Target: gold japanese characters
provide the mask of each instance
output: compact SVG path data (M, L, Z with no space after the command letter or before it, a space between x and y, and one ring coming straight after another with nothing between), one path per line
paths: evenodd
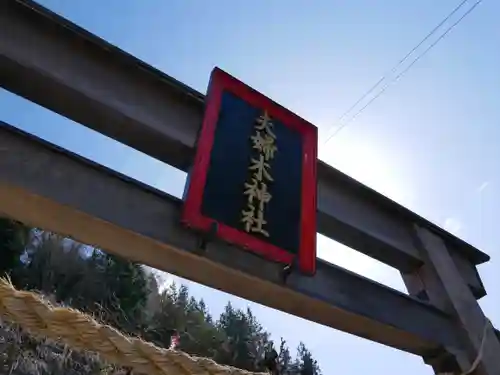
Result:
M252 149L256 150L255 157L252 157L250 165L248 169L251 173L250 179L244 184L244 194L247 198L247 203L246 208L241 211L241 221L244 225L245 231L251 233L259 233L269 238L269 233L265 228L267 221L265 220L264 213L265 206L271 201L272 197L268 190L268 182L272 182L273 178L271 174L271 162L277 151L276 136L273 130L273 124L267 112L263 112L265 113L257 118L254 128L255 132L250 138L252 145Z

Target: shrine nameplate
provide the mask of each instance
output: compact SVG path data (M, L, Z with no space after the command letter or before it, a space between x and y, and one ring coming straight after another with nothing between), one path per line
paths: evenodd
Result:
M295 264L300 271L307 274L314 274L316 259L316 198L317 128L303 119L216 67L211 75L205 106L205 114L198 138L195 159L186 187L182 221L191 228L204 232L215 230L218 238L243 248L271 261L286 264Z

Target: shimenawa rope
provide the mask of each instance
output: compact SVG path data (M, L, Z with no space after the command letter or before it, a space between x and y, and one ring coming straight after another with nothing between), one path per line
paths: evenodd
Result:
M477 368L482 358L486 341L488 330L488 328L493 327L491 321L487 318L483 329L483 333L481 341L479 350L475 360L474 361L471 366L470 369L465 372L463 372L459 375L469 375L473 373ZM455 375L452 373L439 373L441 374L436 374L439 375Z
M151 375L216 375L258 375L247 371L228 366L222 366L210 359L190 356L183 352L170 349L163 349L137 338L125 336L117 330L109 326L101 324L89 316L73 309L52 306L34 293L16 290L6 278L0 278L0 316L13 323L17 323L32 334L56 340L60 340L73 348L85 351L92 351L100 354L102 358L109 362L131 368L135 372Z

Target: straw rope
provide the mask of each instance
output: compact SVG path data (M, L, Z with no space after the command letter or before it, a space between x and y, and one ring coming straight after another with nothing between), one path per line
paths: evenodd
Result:
M484 349L487 338L488 331L490 328L493 329L493 326L491 322L488 318L486 318L479 350L477 355L470 368L466 371L461 373L460 375L469 375L471 374L476 370L480 363L482 359L484 353ZM440 373L436 375L455 375L452 373Z
M0 281L0 316L13 323L18 324L34 335L61 341L74 348L84 351L92 351L100 354L103 359L111 363L131 368L135 372L153 375L258 375L247 371L228 366L222 366L207 358L192 357L183 352L160 348L150 343L134 337L128 337L112 327L101 324L88 315L73 309L52 306L38 295L31 292L16 290L12 284L3 277Z

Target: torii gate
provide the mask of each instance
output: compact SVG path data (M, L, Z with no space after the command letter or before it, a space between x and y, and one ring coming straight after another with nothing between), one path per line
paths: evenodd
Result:
M500 374L500 348L497 332L488 322L476 300L487 295L476 267L490 259L487 255L456 237L320 161L316 162L317 182L317 231L399 270L409 291L406 295L320 260L316 260L313 275L293 271L285 280L283 266L213 237L208 246L200 246L200 237L180 224L182 201L23 132L6 123L0 123L0 211L19 220L61 233L151 266L333 328L418 355L437 372L467 372L477 358L477 374ZM0 86L184 171L189 171L193 163L198 133L204 117L204 96L30 0L0 2Z

